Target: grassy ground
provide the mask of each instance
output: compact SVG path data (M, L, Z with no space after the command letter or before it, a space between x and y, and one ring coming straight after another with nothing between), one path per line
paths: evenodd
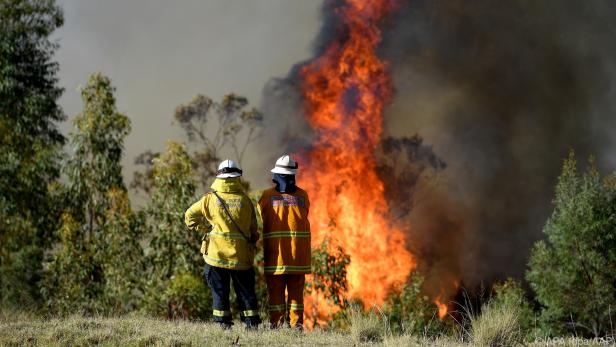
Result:
M5 314L0 314L0 346L168 346L227 346L231 345L252 346L368 346L467 346L472 345L455 338L443 337L430 339L412 336L389 336L376 334L371 341L364 341L357 332L338 332L318 331L303 333L286 329L278 330L261 329L257 331L246 331L237 324L229 331L224 331L216 326L206 323L179 321L166 321L140 317L104 318L86 318L75 316L63 319L44 319L23 314ZM570 338L534 342L530 346L604 346L610 344L600 340L585 340Z

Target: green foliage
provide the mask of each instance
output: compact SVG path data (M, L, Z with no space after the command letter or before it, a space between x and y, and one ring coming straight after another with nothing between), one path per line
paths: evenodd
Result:
M538 332L534 331L536 325L535 322L535 316L531 304L525 295L524 290L519 283L512 279L504 281L493 286L493 296L490 300L490 304L492 308L498 307L502 310L506 311L514 307L518 310L517 324L518 324L521 334L527 338L527 340L534 340Z
M592 335L597 336L609 333L613 329L610 325L616 303L616 232L616 188L613 175L602 181L591 157L589 168L584 174L578 173L574 154L572 151L564 163L562 173L558 180L554 202L554 210L543 229L545 240L537 242L532 251L527 278L536 294L536 298L543 307L541 321L544 333L554 335L566 332L581 335Z
M56 128L56 122L63 120L65 115L56 103L63 90L57 86L58 64L51 60L57 46L49 40L49 36L63 23L62 11L53 1L7 0L0 3L0 252L0 305L18 307L37 305L39 298L37 286L40 279L43 252L48 245L45 241L57 226L59 212L54 191L59 172L59 164L64 138Z
M47 309L52 312L67 314L71 312L80 312L98 311L102 309L97 299L101 294L103 289L100 283L101 271L100 266L95 261L93 252L82 236L82 225L74 218L72 214L67 212L62 215L62 225L58 233L60 237L60 250L52 256L51 260L47 265L42 289L42 293L47 302Z
M153 172L154 184L151 200L146 208L149 229L150 241L148 252L148 262L152 267L158 278L169 279L173 274L185 272L199 273L203 261L199 253L200 240L202 235L187 231L183 223L184 211L193 202L195 194L195 182L193 176L192 162L183 145L169 141L167 145L167 150L154 160Z
M147 281L146 310L151 312L156 310L159 294L165 290L169 279L181 273L190 273L196 276L200 275L204 262L199 252L202 235L187 230L183 223L184 212L189 205L194 202L195 186L193 164L183 145L175 142L168 142L166 151L154 159L152 173L153 183L151 198L145 209L147 221L147 233L149 241L146 257L148 268L146 276Z
M75 117L74 123L77 131L71 134L71 143L74 153L65 166L65 171L69 180L69 193L75 209L84 214L82 217L90 224L90 228L94 228L96 224L102 224L102 220L95 220L96 216L102 218L102 214L98 215L94 212L107 204L105 196L111 188L124 188L120 162L123 150L124 138L130 133L130 120L124 115L117 112L115 104L114 90L109 79L99 74L95 74L90 77L87 86L81 91L84 108L82 113Z
M104 275L104 294L101 300L106 311L116 313L123 313L133 311L139 303L139 296L142 295L145 269L144 256L140 242L142 235L144 219L141 215L136 215L132 210L126 189L114 188L107 193L109 207L105 212L105 223L103 227L103 233L102 243L106 248L100 253L103 257L101 262Z
M51 255L47 268L43 292L50 311L65 314L71 312L126 312L135 306L134 292L139 283L142 257L141 248L138 243L139 223L131 209L122 178L120 161L125 137L130 131L129 118L116 112L114 90L109 79L99 74L91 76L82 93L84 111L75 118L76 132L71 135L71 144L74 152L64 167L68 182L66 193L66 206L59 231L60 243L58 250Z
M411 334L423 336L429 335L432 336L443 332L444 328L443 324L438 318L438 309L422 291L423 279L419 274L413 273L409 282L402 287L400 291L392 291L388 297L384 306L383 310L387 313L392 333L401 334Z
M344 253L341 247L332 247L330 240L326 238L318 248L312 250L312 279L307 284L306 288L308 294L315 292L320 294L325 298L335 305L341 308L345 307L347 303L348 282L346 277L347 273L347 267L350 262L350 256Z
M42 255L38 246L36 228L27 220L20 216L0 213L0 296L0 307L7 307L16 308L20 305L31 307L37 305L36 280L36 274L40 266L37 262Z
M171 278L162 297L164 303L166 303L166 314L168 319L199 319L204 320L211 316L211 295L209 290L201 277L188 273L183 273Z

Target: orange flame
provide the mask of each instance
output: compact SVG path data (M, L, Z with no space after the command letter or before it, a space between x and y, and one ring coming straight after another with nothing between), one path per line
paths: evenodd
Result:
M439 319L443 320L447 314L448 312L448 308L447 304L441 302L442 299L440 297L435 299L435 303L438 308L438 315Z
M302 154L302 167L299 178L311 197L311 214L313 246L317 245L328 235L335 245L340 245L352 259L348 269L349 297L361 299L366 305L382 304L389 290L403 284L412 270L417 266L413 256L406 248L404 232L388 220L389 203L384 193L384 185L376 171L376 161L374 153L382 132L382 114L384 106L392 97L392 85L386 70L387 64L377 57L375 50L382 37L378 25L393 8L391 1L383 0L348 0L336 10L346 30L337 32L339 37L330 44L323 54L300 69L306 119L315 132L316 138L312 148ZM319 313L326 314L327 309L321 309L323 299L319 301ZM311 308L306 307L306 313L310 315ZM308 304L314 300L307 298Z
M446 276L442 276L440 286L441 286L439 294L434 300L434 304L438 307L438 316L441 321L446 317L450 310L452 303L449 299L453 297L458 290L460 286L460 282L457 280L447 281L450 279Z

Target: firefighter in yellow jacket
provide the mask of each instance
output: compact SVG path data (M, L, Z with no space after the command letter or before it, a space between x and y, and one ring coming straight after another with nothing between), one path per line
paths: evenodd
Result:
M260 322L255 291L255 276L253 268L255 245L259 237L255 212L253 205L250 199L245 193L240 181L242 171L233 160L224 160L219 166L215 180L211 186L212 191L191 206L185 213L185 222L188 228L195 231L200 231L206 234L205 240L202 251L206 264L204 273L207 282L211 289L213 302L213 320L218 323L224 328L229 328L232 324L229 297L231 279L242 311L240 315L247 328L256 328Z
M275 167L271 170L275 186L263 192L259 205L263 222L264 270L268 290L270 323L274 327L281 326L286 320L292 327L301 328L303 323L303 296L305 280L305 275L311 272L310 226L308 216L310 204L307 193L295 185L295 178L298 168L298 163L285 154L277 160ZM289 295L285 299L285 289Z

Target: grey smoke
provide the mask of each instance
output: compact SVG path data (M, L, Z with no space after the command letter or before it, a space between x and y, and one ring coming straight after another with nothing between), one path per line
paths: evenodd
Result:
M179 126L171 125L175 107L189 101L197 94L204 94L216 100L231 92L246 96L254 107L258 105L263 84L270 76L284 73L291 65L309 54L309 44L319 26L318 8L319 2L300 0L278 0L258 1L198 0L169 1L161 0L135 1L111 0L102 1L58 0L65 13L65 25L54 34L60 45L55 58L60 64L60 85L66 89L60 102L70 120L83 108L77 86L86 84L89 75L99 71L110 77L115 87L119 111L126 114L132 121L132 131L126 141L123 163L125 180L129 182L135 169L134 158L145 150L162 151L167 140L187 140ZM246 155L245 172L255 188L269 185L269 171L272 161L263 162L262 154L253 151ZM60 126L65 134L72 130L72 121ZM256 170L257 165L268 165Z
M384 37L379 53L389 62L396 92L393 102L385 111L385 135L399 137L419 134L448 165L436 179L425 180L416 187L423 194L411 213L408 238L412 248L422 256L422 268L428 275L429 286L439 286L438 282L456 277L469 287L510 276L522 278L532 244L541 237L541 229L550 212L554 183L569 148L575 149L583 165L588 154L596 154L601 170L613 170L616 166L616 38L616 3L609 1L465 1L408 0L401 3L398 12L384 23ZM309 146L311 130L303 121L297 74L301 61L285 77L272 79L264 88L262 106L272 130L266 146L275 146L292 151ZM338 22L331 9L341 2L326 1L323 7L324 25L314 44L316 56L336 32Z

